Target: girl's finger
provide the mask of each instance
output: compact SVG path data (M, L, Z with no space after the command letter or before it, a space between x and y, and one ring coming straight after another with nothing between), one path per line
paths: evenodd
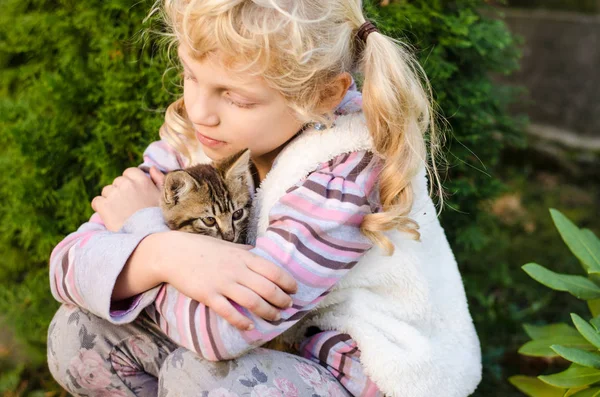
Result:
M236 310L230 302L226 298L221 295L218 295L210 299L208 306L216 313L224 319L233 326L240 330L245 331L252 329L254 326L253 322Z
M122 176L118 176L120 177L115 178L112 184L115 188L117 188L124 182L126 178Z
M246 262L246 266L255 272L261 275L279 286L283 290L288 293L292 294L297 292L297 282L288 272L271 262L257 255L250 253L253 256Z
M97 196L92 199L91 204L92 209L96 212L99 212L99 205L104 198L100 196Z
M133 181L145 181L147 177L145 173L140 169L136 167L129 167L131 168L127 168L123 173L123 176L132 180Z
M152 165L149 172L152 180L159 189L162 189L164 184L165 176L157 167L153 166Z
M107 185L102 189L101 196L105 198L107 198L111 191L112 191L116 188L112 185Z
M256 315L269 321L276 321L280 319L281 315L279 310L268 303L255 292L251 289L239 284L235 284L227 291L225 293L227 297L241 306L244 307Z
M278 287L276 284L252 271L249 271L240 276L238 283L248 288L272 305L283 309L291 307L292 301L291 297ZM268 319L262 315L261 315L261 317ZM236 300L236 302L241 303Z

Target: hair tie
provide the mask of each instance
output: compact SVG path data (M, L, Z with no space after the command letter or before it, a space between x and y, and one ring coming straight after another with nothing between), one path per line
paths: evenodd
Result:
M371 21L367 20L366 22L362 24L357 33L357 37L364 43L366 44L366 41L369 34L373 32L379 32L379 31L376 27Z

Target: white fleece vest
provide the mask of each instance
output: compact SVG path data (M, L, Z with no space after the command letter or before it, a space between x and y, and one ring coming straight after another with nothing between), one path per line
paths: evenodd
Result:
M413 181L415 200L410 216L420 225L421 241L417 242L397 231L386 233L396 247L393 256L386 256L375 246L359 262L332 290L319 306L283 335L289 341L301 341L307 327L314 325L323 330L336 330L350 334L361 350L361 362L367 374L388 397L464 397L472 393L481 380L481 355L479 342L469 313L464 289L454 256L436 215L436 210L427 191L427 181L424 167ZM249 243L253 244L267 230L269 211L288 189L303 179L320 164L344 153L372 149L372 143L362 112L338 117L335 127L324 131L308 129L287 145L280 154L255 195L251 217Z

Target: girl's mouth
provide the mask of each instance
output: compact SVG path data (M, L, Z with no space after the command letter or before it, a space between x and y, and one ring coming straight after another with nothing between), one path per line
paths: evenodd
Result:
M197 138L203 146L210 147L215 147L220 146L225 144L227 142L216 140L214 139L201 134L197 130L196 132L196 136Z

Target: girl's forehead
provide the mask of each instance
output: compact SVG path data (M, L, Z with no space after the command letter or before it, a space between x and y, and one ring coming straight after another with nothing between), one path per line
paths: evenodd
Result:
M235 70L236 65L235 60L219 51L212 51L199 58L195 57L192 50L184 44L179 44L178 51L179 58L184 66L192 72L206 72L211 74L210 78L217 79L224 79L231 83L236 83L250 87L261 88L270 90L270 88L262 77L254 74L249 71L241 71Z

